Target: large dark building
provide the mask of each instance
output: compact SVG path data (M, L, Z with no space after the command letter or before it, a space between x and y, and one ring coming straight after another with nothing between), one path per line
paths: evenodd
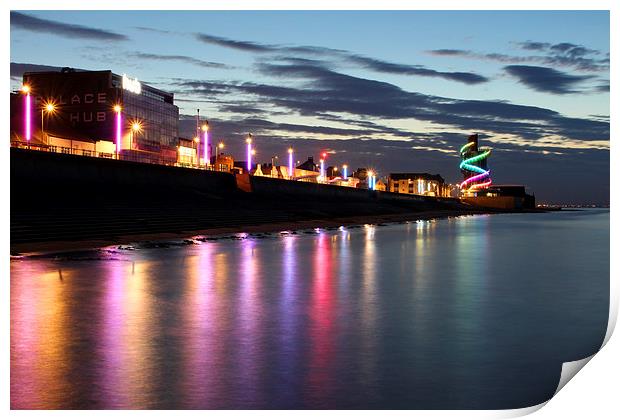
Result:
M174 105L173 94L148 86L126 76L114 74L110 71L82 71L66 68L55 72L32 72L23 74L23 84L28 87L32 98L32 143L51 146L66 146L67 141L71 141L71 147L94 152L116 152L118 137L120 133L119 153L137 158L175 161L178 143L178 107ZM46 112L46 104L53 104L53 112ZM117 126L117 115L120 111L120 131Z

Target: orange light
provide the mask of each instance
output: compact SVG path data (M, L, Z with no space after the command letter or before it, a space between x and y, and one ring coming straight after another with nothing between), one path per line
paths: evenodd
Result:
M203 126L202 124L202 131L208 131L208 124L204 124Z
M132 130L135 131L141 131L142 127L140 123L138 122L134 122L132 125Z
M23 85L21 89L22 92L27 94L28 93L30 92L30 86L28 85Z
M48 113L52 113L55 112L56 108L56 107L53 103L49 102L48 103L44 105L45 109Z
M116 113L119 113L122 109L123 108L119 105L115 105L114 108L113 108Z
M223 149L225 145L224 144L223 142L220 142L218 146L220 149Z
M194 140L197 144L200 140L199 137L194 137Z
M246 139L246 143L249 144L251 144L252 140L251 137L247 137Z
M256 150L254 149L252 149L251 154L254 155L256 154Z

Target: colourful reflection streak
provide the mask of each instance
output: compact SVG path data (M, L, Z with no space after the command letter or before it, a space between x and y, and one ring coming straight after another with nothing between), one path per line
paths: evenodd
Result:
M325 401L333 391L334 379L330 368L334 360L336 334L334 322L335 312L335 306L334 287L332 275L332 262L331 245L328 234L321 232L316 239L313 267L313 287L310 305L311 321L310 335L311 349L309 365L308 389L312 390L310 394L311 401Z
M294 399L294 389L290 384L291 378L295 378L295 369L298 364L300 352L299 345L300 339L298 307L295 305L299 298L299 286L300 282L298 276L300 275L297 263L298 256L296 246L296 237L290 235L282 239L284 248L282 256L282 272L280 285L279 310L276 319L278 327L281 332L278 336L277 353L277 369L283 380L278 379L274 387L282 400Z
M146 403L154 385L152 367L148 364L154 361L152 341L152 323L153 325L152 301L147 289L149 276L152 271L152 263L147 261L143 262L110 261L104 300L104 324L102 354L103 363L102 376L102 396L105 408L121 408L130 409L146 408Z
M362 327L361 336L360 351L366 356L361 359L360 373L364 383L371 383L376 380L376 367L377 339L376 323L378 299L377 298L376 282L377 272L377 260L375 244L375 226L369 225L365 225L366 232L364 244L364 252L362 266L362 287L361 306L360 310Z
M490 177L490 171L484 169L478 166L474 165L474 163L484 160L489 156L491 152L490 150L486 150L475 156L465 159L464 156L470 148L474 146L476 142L469 142L460 149L460 153L462 157L462 160L459 166L461 170L477 173L478 174L465 179L460 185L461 190L466 188L470 190L484 188L491 185L492 181Z
M28 261L30 267L25 273L11 274L11 371L11 409L54 409L65 406L70 396L71 385L68 381L67 369L70 364L70 342L67 297L58 270L50 269L45 262ZM63 280L67 282L70 278L70 272L63 272Z
M217 245L209 243L200 244L199 253L185 260L187 267L187 284L183 299L183 328L186 332L182 345L183 380L180 381L183 391L184 408L205 408L212 407L213 401L214 392L221 380L218 370L222 364L217 359L222 356L216 352L218 338L223 330L219 324L218 310L215 306L215 272L219 265L214 267L214 255Z
M239 393L237 400L242 401L257 401L257 394L260 390L260 366L256 361L261 359L260 321L263 316L262 311L264 305L260 300L260 284L263 279L260 270L260 254L255 242L251 240L244 240L241 244L240 280L240 287L237 305L239 318L238 319L239 325L235 329L240 333L236 338L238 352L236 359L239 370L239 376L242 382L235 384L235 391Z

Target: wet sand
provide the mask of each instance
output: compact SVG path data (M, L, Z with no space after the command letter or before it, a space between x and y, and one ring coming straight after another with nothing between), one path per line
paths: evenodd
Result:
M189 231L118 236L107 240L96 240L52 241L11 244L11 255L27 255L84 250L116 245L125 245L138 242L176 240L188 239L198 236L213 236L237 233L267 233L318 228L329 228L365 224L376 224L423 220L470 215L496 213L488 210L439 210L377 215L370 215L296 221L245 225L240 225L235 227L215 228Z

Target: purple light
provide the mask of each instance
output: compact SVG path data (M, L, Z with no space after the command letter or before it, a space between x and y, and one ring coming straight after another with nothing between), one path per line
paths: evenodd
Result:
M116 154L120 153L121 147L121 112L119 108L116 112Z
M31 98L30 93L27 93L26 97L25 98L25 136L27 141L30 142L31 138Z
M293 164L293 150L291 149L289 149L289 177L292 179L294 175Z
M246 140L247 146L247 166L248 174L251 170L252 164L252 148L251 143L252 141L251 136L250 134Z
M325 180L324 165L324 161L322 158L320 161L320 176L322 180Z
M204 133L204 152L203 150L205 163L208 167L210 164L210 158L208 150L209 148L209 143L208 130L205 130Z

